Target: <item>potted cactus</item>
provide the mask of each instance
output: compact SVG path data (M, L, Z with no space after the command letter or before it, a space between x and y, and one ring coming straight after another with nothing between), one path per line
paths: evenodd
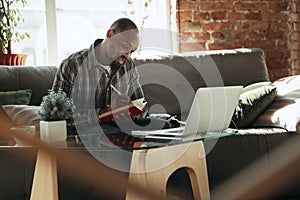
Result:
M28 33L20 33L15 30L19 24L25 22L21 15L19 11L16 7L18 4L24 7L27 3L27 0L0 0L0 17L1 15L0 22L0 64L5 65L24 65L26 60L27 56L26 54L13 54L11 45L12 41L20 42L22 40L30 37Z

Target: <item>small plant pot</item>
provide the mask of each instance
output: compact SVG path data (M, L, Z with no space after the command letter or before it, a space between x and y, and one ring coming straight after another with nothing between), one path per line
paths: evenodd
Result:
M27 59L27 55L25 54L0 54L0 64L3 65L16 66L20 66L25 65L26 59Z
M47 141L52 142L66 140L67 136L66 120L61 120L59 121L40 121L40 139L43 141Z

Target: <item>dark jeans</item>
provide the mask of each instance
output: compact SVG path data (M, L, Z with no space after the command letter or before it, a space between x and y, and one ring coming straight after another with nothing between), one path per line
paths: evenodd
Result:
M119 122L107 122L109 123L99 122L99 123L101 127L106 134L111 134L126 133L130 135L132 130L154 130L171 128L173 126L166 120L165 120L157 118L146 117L148 118L143 117L139 117L133 123Z
M118 121L114 122L99 122L99 124L90 124L82 125L78 127L68 127L68 135L77 135L78 133L83 134L97 134L101 133L110 134L128 134L130 135L132 130L152 130L165 129L173 127L171 123L168 121L163 119L150 117L138 117L134 122L134 124L131 120L129 123L127 122Z

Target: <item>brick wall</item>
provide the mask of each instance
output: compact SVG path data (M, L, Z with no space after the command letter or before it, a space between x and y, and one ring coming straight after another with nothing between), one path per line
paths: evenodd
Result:
M291 7L291 12L289 20L290 20L291 34L291 64L292 74L300 74L300 0L292 0Z
M180 51L184 52L187 51L199 50L203 48L207 50L226 49L245 47L255 47L264 49L271 80L276 80L277 78L297 73L300 74L300 20L299 15L300 0L177 0L177 23L180 35Z

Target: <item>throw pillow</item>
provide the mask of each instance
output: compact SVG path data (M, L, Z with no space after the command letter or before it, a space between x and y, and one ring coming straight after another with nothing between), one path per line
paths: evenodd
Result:
M0 94L0 104L5 105L11 104L20 105L28 105L30 101L32 93L32 90L28 89L24 89L26 90L8 91L1 91Z
M277 92L279 96L283 96L287 94L292 93L292 92L300 89L300 75L296 75L294 76L290 76L278 79L279 80L274 81L272 85L273 85L277 88Z
M270 107L257 119L253 125L255 127L280 127L290 131L300 132L300 75L295 76L291 76L282 78L277 80L273 84L277 89L277 95Z
M245 128L250 127L253 123L267 108L272 102L274 99L276 95L276 87L270 84L270 82L261 82L259 83L255 83L248 86L244 88L243 89L239 99L239 103L237 107L233 116L231 127L238 128Z
M3 108L7 114L14 123L16 125L33 125L36 127L36 131L39 132L39 123L41 119L40 114L39 116L38 112L40 108L39 106L19 105L3 105Z

